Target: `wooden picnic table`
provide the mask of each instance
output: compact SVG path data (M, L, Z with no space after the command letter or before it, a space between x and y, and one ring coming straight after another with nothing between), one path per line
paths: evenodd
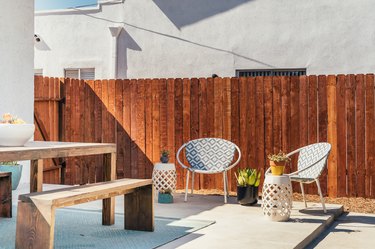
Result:
M31 160L30 169L30 192L39 192L43 191L42 185L43 183L43 159L49 159L67 157L95 155L103 154L104 156L103 165L104 181L111 181L116 179L116 144L96 143L57 142L33 141L35 142L29 142L21 147L0 147L0 161L12 161ZM114 206L115 208L114 198L103 199L103 224L110 225L114 224Z

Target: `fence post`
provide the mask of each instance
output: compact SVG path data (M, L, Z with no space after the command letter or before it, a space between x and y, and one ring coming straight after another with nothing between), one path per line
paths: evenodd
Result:
M327 78L327 100L328 122L328 141L332 147L330 155L328 159L328 197L337 197L337 151L338 153L337 146L337 113L336 90L336 76L330 74Z

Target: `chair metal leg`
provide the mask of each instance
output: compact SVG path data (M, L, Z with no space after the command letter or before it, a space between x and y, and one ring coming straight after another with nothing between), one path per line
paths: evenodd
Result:
M320 184L318 179L315 179L318 189L318 190L322 204L324 213L327 213L324 200L321 190Z
M192 171L192 180L191 193L193 196L194 186L194 180L195 176L194 178L195 173L196 172Z
M227 196L229 197L229 191L228 180L228 176L227 171L225 171L225 175L226 185Z
M300 182L301 192L303 197L304 205L305 203L305 208L307 208L307 205L304 192L304 187L302 182Z
M185 196L185 200L183 201L187 202L188 187L189 179L189 175L190 171L188 169L187 172L186 181Z
M226 177L227 175L225 170L223 173L224 190L224 203L227 203L227 179L226 181L227 177Z

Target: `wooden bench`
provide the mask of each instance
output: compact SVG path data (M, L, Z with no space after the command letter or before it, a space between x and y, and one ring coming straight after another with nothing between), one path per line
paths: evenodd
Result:
M147 231L154 231L153 194L152 179L122 179L113 181L49 191L29 194L19 196L16 235L16 248L21 249L25 248L30 249L53 249L54 237L55 209L112 197L123 195L125 196L124 214L125 218L125 229ZM107 225L104 218L105 215L103 211L102 222L103 225ZM103 201L103 206L107 203Z
M12 218L12 189L11 176L11 172L0 172L0 217Z

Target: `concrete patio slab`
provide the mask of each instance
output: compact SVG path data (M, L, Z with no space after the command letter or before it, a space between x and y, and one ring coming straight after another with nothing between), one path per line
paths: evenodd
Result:
M169 243L161 247L162 249L177 248L239 248L243 247L250 248L304 248L316 238L328 227L334 222L334 217L340 215L343 209L341 205L327 205L328 214L324 214L320 204L308 203L309 208L305 209L303 203L299 202L293 202L293 208L290 220L287 222L274 222L270 221L263 216L262 210L259 204L252 206L242 206L236 203L236 197L229 197L228 203L224 205L222 196L213 196L199 195L189 196L188 202L183 202L183 194L174 194L174 204L163 204L155 203L155 216L175 218L186 218L202 220L212 220L217 222L212 225ZM72 207L93 210L97 210L101 209L101 202L98 201L74 206ZM119 197L116 200L116 212L123 213L123 198ZM58 188L67 186L49 185L44 185L45 190ZM17 196L13 196L15 201ZM22 190L18 192L26 192Z
M375 237L374 239L375 231L375 214L349 213L345 213L338 218L329 229L325 230L314 242L309 245L309 248L343 248L354 249L360 248L364 249L369 248L375 248Z

